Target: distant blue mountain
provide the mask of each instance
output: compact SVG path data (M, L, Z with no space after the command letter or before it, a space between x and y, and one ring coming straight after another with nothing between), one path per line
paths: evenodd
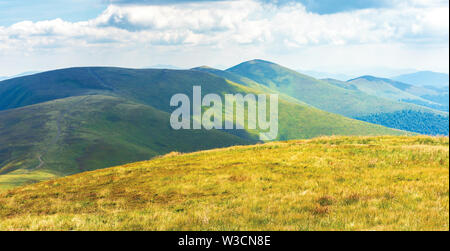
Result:
M145 68L156 69L164 69L179 70L183 69L183 68L176 66L172 65L158 64L157 65L149 66L151 67L147 67Z
M418 86L430 86L439 88L446 87L447 87L448 90L449 82L449 74L444 73L440 73L428 71L419 71L421 72L417 72L409 74L402 75L392 78L395 80L406 83Z
M365 79L365 80L373 82L374 81L382 81L387 83L399 89L404 91L405 90L412 87L411 85L402 82L391 80L391 79L375 77L375 76L374 76L367 75L363 76L346 81L349 82L360 79Z
M344 74L336 73L330 73L317 71L305 70L296 70L300 73L308 75L318 79L334 79L342 81L346 81L352 78L352 76Z
M355 88L368 94L383 98L405 102L428 107L434 109L447 112L449 111L449 105L448 98L449 100L448 86L446 90L442 87L441 88L430 86L421 86L397 81L385 78L380 78L372 76L364 76L347 81L347 86Z

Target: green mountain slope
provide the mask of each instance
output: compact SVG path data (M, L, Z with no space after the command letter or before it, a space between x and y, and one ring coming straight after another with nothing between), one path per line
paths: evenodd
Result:
M0 137L0 184L7 186L100 168L141 160L173 151L188 152L239 144L257 143L259 139L256 130L210 131L185 130L175 131L170 128L169 115L175 109L168 105L173 94L184 93L192 97L192 86L201 84L203 95L210 93L217 93L221 95L228 93L262 93L269 89L256 83L247 86L238 84L214 74L193 70L178 71L174 70L142 70L115 68L98 68L74 68L48 72L1 82L0 88ZM325 135L403 135L407 133L329 113L303 104L292 98L281 96L279 102L279 128L278 139L295 139L310 138Z
M192 69L192 70L210 73L216 76L218 76L229 80L242 85L256 89L263 90L271 90L268 88L264 88L265 86L258 83L250 79L234 73L220 70L206 66L201 66L203 67L197 67Z
M410 103L448 112L448 105L437 103L426 99L421 96L430 95L439 95L440 93L436 90L431 89L423 87L415 86L392 80L383 78L379 78L371 76L363 76L358 78L350 80L347 83L357 89L368 94L379 97L388 99Z
M205 66L197 67L192 69L192 70L204 72L209 73L216 76L221 77L243 86L248 87L254 90L264 93L276 93L280 95L283 100L302 105L311 106L303 102L290 96L268 87L262 84L260 84L250 79L231 72L220 70Z
M281 134L279 138L283 140L301 138L309 138L310 135L324 135L320 133L327 131L333 135L374 135L375 131L382 132L381 126L377 129L369 127L361 127L359 121L347 118L334 114L328 113L312 107L288 95L281 93L282 101L280 104L280 128ZM264 92L274 92L271 88L260 84L250 79L231 72L223 71L207 67L198 67L193 70L206 72L226 78L240 84L250 87L254 90L258 90ZM391 132L386 131L384 132L390 134Z
M194 70L163 70L147 69L143 70L116 68L98 67L96 68L74 68L42 73L27 77L5 81L0 89L0 97L4 97L3 104L0 109L7 109L11 107L18 107L44 101L58 99L67 96L74 96L92 94L99 94L119 97L139 103L151 106L165 112L170 112L175 109L169 106L170 99L174 94L183 93L192 97L192 87L199 84L202 88L202 94L215 93L222 95L228 93L274 93L270 89L252 81L236 83L215 74ZM325 112L307 106L293 99L281 97L279 111L283 113L288 112L294 114L287 117L280 115L280 124L282 125L299 118L305 119L304 124L296 124L289 128L289 134L294 136L288 138L308 138L323 135L339 134L339 130L329 130L336 125L344 127L348 124L354 124L354 134L368 131L372 134L388 134L397 132L373 125L357 122L350 119ZM299 128L318 128L315 133L309 134ZM319 121L318 123L306 122L306 120ZM303 111L307 111L308 116L303 116ZM334 119L334 125L327 122ZM348 134L347 130L341 134ZM226 78L233 74L227 74ZM280 136L285 132L281 131Z
M146 104L165 111L170 111L169 100L175 93L184 93L192 98L192 86L201 85L203 93L234 93L240 91L238 87L229 84L224 78L197 71L185 70L135 69L130 69L106 67L86 67L84 68L72 68L47 72L30 76L3 81L0 87L0 110L9 109L67 97L97 94L117 96Z
M143 70L116 68L98 67L96 68L74 68L48 72L2 82L0 89L0 95L2 102L0 109L7 109L13 107L19 107L27 105L71 96L99 94L119 97L139 103L151 106L165 112L170 112L174 109L168 105L173 94L184 93L192 98L192 86L201 85L203 95L209 93L217 93L221 95L228 93L249 93L274 92L256 82L248 83L247 86L235 83L218 75L196 70ZM337 116L302 104L294 99L281 97L279 112L292 114L287 117L280 115L280 125L287 124L299 117L306 121L302 124L295 124L289 128L289 134L294 136L288 138L308 138L323 135L339 134L339 130L331 130L335 125L344 128L348 125L353 124L354 134L365 132L372 134L389 134L398 132L374 125L358 122L341 116ZM306 128L319 128L310 134L300 130ZM348 134L347 130L341 134ZM282 130L279 135L284 135ZM330 124L330 120L336 121ZM304 110L308 116L304 115Z
M355 83L351 80L347 82L334 79L324 79L322 80L345 89L363 91L367 88L367 93L385 98L390 98L393 100L400 100L406 103L417 104L441 111L445 112L449 112L449 93L448 88L439 88L428 86L417 86L387 79L371 77L372 76L360 77L359 80L353 80L358 83ZM369 79L371 79L379 83L370 83Z
M393 78L395 80L407 83L426 91L414 93L419 96L426 99L440 104L446 107L448 112L449 102L449 75L444 73L439 73L427 71L423 71L410 74L401 75Z
M8 175L11 181L18 177L16 173L23 177L24 171L31 177L37 172L43 172L52 174L56 176L62 176L105 167L142 160L173 151L186 152L236 145L243 145L257 142L257 140L235 136L224 131L212 130L182 130L176 131L171 129L169 125L169 114L146 105L136 103L116 97L93 95L67 98L0 112L0 174ZM4 177L0 181L4 184L8 183Z
M419 118L422 113L433 116L442 116L448 120L448 113L438 111L422 106L400 102L383 98L368 94L353 87L338 86L336 83L331 83L322 80L318 80L273 63L260 60L254 60L237 65L226 71L237 74L250 79L269 88L293 97L297 99L320 109L350 117L355 118L367 117L376 114L390 114L402 111L410 111L418 114ZM391 118L397 120L389 125L416 124L415 128L420 127L421 122L409 119L412 117L399 115ZM430 119L429 122L433 124L433 128L441 128L442 124L440 119ZM447 130L442 131L432 131L426 133L428 134L444 134ZM378 120L368 121L375 124ZM398 129L407 129L402 127L394 127ZM381 125L388 125L387 122Z

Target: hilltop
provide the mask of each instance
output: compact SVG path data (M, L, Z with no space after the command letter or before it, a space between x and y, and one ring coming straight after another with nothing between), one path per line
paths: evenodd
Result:
M444 230L449 231L449 141L447 137L323 137L310 140L279 142L204 151L187 154L173 153L147 161L84 173L14 189L0 194L0 230L7 230Z

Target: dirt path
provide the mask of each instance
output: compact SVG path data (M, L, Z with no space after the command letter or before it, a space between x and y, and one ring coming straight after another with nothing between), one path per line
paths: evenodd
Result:
M43 167L45 165L45 161L42 158L46 155L49 150L49 147L55 145L58 141L60 139L61 133L61 122L66 114L70 113L71 110L79 104L88 98L88 95L80 100L71 105L66 109L60 112L60 113L57 119L57 130L56 134L53 138L49 144L37 157L39 161L39 162L38 166L34 169L39 169ZM114 88L110 87L97 73L90 68L88 70L91 75L97 80L104 89L115 92L119 92Z
M49 151L49 147L55 145L58 141L61 135L61 120L62 122L64 116L67 114L75 107L79 104L86 100L89 97L84 97L78 101L73 104L72 104L66 109L62 111L60 111L60 113L57 119L57 130L56 134L53 138L49 144L38 156L39 163L37 167L34 168L36 169L40 169L45 165L45 161L41 158Z
M40 163L39 164L35 169L40 169L45 163L42 159L42 155L41 153L38 157L38 159Z

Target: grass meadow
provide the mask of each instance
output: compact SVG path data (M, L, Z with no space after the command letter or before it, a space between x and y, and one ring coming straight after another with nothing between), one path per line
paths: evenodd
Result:
M309 140L278 142L205 151L187 154L173 153L146 161L78 174L9 190L0 193L0 230L333 230L442 230L449 231L449 137L401 136L381 136L377 137L321 137Z

